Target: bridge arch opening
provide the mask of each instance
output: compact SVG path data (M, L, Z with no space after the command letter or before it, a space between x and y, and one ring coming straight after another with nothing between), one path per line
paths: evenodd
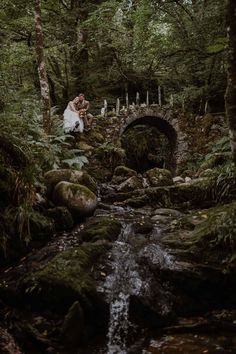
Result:
M121 132L121 139L122 147L125 149L127 157L127 166L136 170L142 173L149 169L156 167L169 169L174 175L176 167L176 159L177 137L176 131L172 125L161 117L157 116L143 116L137 118L131 122L127 122L124 126Z

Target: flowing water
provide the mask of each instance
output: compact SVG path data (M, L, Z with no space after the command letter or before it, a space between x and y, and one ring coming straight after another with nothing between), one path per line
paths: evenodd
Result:
M110 306L110 316L108 338L108 345L107 354L127 354L127 345L126 343L130 325L129 320L129 310L130 296L138 294L142 285L142 281L139 276L138 266L133 255L133 251L131 246L127 241L132 231L132 227L129 223L123 229L113 247L112 252L113 258L110 265L113 270L107 278L104 286L109 298Z
M136 247L137 237L134 231L134 223L138 221L142 223L142 217L139 215L132 216L130 212L130 219L123 222L123 228L117 240L114 244L110 252L108 264L110 271L104 283L99 287L99 291L105 293L107 300L110 305L110 312L109 327L107 337L107 348L102 350L101 353L112 354L125 354L130 352L130 348L133 344L131 338L131 333L136 331L136 325L131 322L129 314L131 297L144 296L152 292L152 284L151 279L146 279L139 261L150 262L161 268L172 267L174 263L173 258L156 243L145 240L145 236L143 236L145 246ZM169 307L165 300L165 295L160 297L161 311L164 313L169 311ZM160 230L155 227L151 235L160 235Z

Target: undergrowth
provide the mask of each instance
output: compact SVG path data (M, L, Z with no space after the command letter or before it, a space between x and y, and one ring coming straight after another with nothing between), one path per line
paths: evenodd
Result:
M43 130L42 125L42 118L39 111L39 102L32 97L31 99L16 103L12 106L7 107L5 111L0 114L0 189L1 196L0 205L0 247L6 255L8 246L16 234L22 242L27 244L31 239L30 221L34 212L34 207L36 200L36 192L43 194L45 190L44 179L44 173L50 169L70 167L80 169L88 162L87 158L81 155L81 151L77 149L72 149L71 146L73 144L74 136L64 134L62 126L62 117L58 116L53 116L51 135L46 135Z

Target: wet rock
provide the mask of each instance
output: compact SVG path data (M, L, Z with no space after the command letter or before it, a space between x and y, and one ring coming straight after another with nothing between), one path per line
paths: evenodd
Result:
M68 182L59 182L54 189L53 195L53 199L56 205L60 206L64 206L68 208L72 212L76 215L81 217L85 216L92 215L96 208L98 203L96 195L90 190L86 187L82 185Z
M181 176L177 176L173 178L173 182L176 184L180 183L184 183L185 181Z
M159 223L164 224L170 224L171 218L169 216L161 215L156 215L151 218L152 222L159 224Z
M24 291L29 302L35 306L42 306L42 304L48 308L61 312L68 309L75 301L79 301L84 311L95 302L99 301L96 290L96 286L94 278L95 269L100 259L106 252L109 247L105 244L94 244L85 244L66 251L62 251L54 257L45 265L39 269L35 270L30 274L26 275L21 282L21 292Z
M165 169L154 168L145 172L144 176L148 178L150 185L154 187L161 186L168 186L173 184L173 181L172 176L170 171Z
M85 324L84 313L79 301L75 301L68 311L64 319L64 321L62 327L62 341L65 343L67 347L73 348L79 345L86 335Z
M185 177L185 183L190 183L192 180L190 177Z
M163 208L158 208L160 209L155 209L153 213L155 215L164 215L174 217L179 217L183 216L183 213L177 210L173 209Z
M134 227L134 232L137 233L142 234L146 234L150 233L153 229L153 223L150 221L145 220L135 223L133 227Z
M142 188L142 180L140 180L137 176L133 176L127 179L118 186L117 190L120 192L126 192L131 191Z
M68 209L65 207L54 207L56 208L48 209L46 214L54 220L55 228L57 231L61 231L70 229L73 227L74 223L73 217L72 216Z
M135 196L127 199L122 203L125 205L127 205L134 208L139 208L148 204L148 198L144 195L140 195L142 196Z
M86 228L81 232L80 236L83 241L88 242L95 242L99 240L103 240L114 241L118 236L120 232L121 228L121 226L120 222L112 218L108 217L98 217L91 220L86 224Z
M83 185L90 189L91 190L95 193L97 192L97 188L95 180L85 171L79 171L71 169L58 169L56 170L52 170L45 173L45 180L48 194L51 195L55 186L60 182L64 181Z

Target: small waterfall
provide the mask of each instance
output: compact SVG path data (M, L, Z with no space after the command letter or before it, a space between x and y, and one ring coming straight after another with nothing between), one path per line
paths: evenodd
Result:
M142 282L138 273L138 269L131 247L128 242L128 238L132 231L131 225L127 225L123 229L118 239L113 246L112 253L113 259L111 264L113 271L106 279L105 288L109 295L110 305L110 316L108 338L108 347L107 354L127 354L127 349L126 345L128 332L130 325L128 317L129 309L130 295L138 294L142 286Z

